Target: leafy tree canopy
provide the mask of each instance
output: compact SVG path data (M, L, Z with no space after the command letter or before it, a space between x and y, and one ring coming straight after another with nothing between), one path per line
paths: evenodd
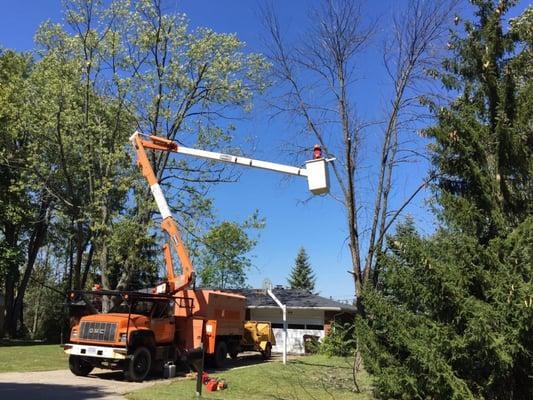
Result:
M201 281L201 286L209 288L243 288L246 284L246 275L248 270L252 265L249 253L255 247L257 240L250 237L249 232L250 229L259 229L263 228L265 224L263 219L258 218L257 213L242 224L226 221L212 227L205 235L201 241L203 246L199 251L199 255L198 259L200 266L198 275Z
M33 306L24 302L26 290L41 259L47 258L54 267L42 281L54 279L60 288L86 288L93 277L99 277L105 289L137 288L152 284L158 275L156 242L159 238L153 221L156 208L145 181L133 163L128 139L134 130L157 134L196 147L219 150L234 146L234 126L229 122L251 108L254 94L265 88L268 65L262 56L245 51L244 45L235 34L218 33L206 28L192 28L184 14L168 13L167 1L91 0L68 0L63 3L65 17L61 24L42 23L35 36L36 48L31 55L1 50L0 55L0 277L6 300L6 332L15 337L28 322L22 309ZM169 204L184 226L194 225L194 234L202 235L208 222L214 220L211 199L206 195L211 184L236 179L225 168L201 161L174 159L160 152L149 152L150 161L169 199Z

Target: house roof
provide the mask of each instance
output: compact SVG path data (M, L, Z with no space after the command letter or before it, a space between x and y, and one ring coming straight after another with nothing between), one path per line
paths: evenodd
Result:
M288 309L315 309L335 311L355 312L356 308L352 305L338 302L334 300L313 294L302 290L296 289L274 288L272 290L275 296L279 299L282 304L286 305ZM262 289L225 289L223 291L237 293L247 297L247 308L279 308L275 301Z

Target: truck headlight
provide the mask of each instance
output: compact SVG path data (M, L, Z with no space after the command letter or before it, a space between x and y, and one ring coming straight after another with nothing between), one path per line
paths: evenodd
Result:
M73 338L78 338L79 336L79 334L77 330L76 329L72 329L71 332L71 333L70 337Z
M120 342L124 342L125 343L127 339L127 333L121 333L120 336Z

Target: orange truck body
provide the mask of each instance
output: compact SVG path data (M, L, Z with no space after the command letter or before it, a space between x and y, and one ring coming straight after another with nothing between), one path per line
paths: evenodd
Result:
M176 317L184 321L193 320L197 319L206 321L205 348L206 354L211 354L215 353L216 338L242 337L244 331L244 327L246 300L243 296L219 291L207 290L189 290L180 291L180 301L176 301L175 312ZM193 345L188 341L188 347ZM186 332L185 328L182 332Z

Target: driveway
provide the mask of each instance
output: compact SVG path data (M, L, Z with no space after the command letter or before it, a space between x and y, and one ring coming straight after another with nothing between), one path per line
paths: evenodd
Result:
M137 383L124 381L121 372L111 372L97 369L87 377L79 377L74 375L68 370L62 370L39 372L30 372L24 373L18 372L0 373L0 399L5 400L80 400L98 399L107 400L124 400L123 394L159 383L165 382L169 383L174 380L164 380L158 379Z
M162 383L169 383L182 378L164 379L154 379L138 383L125 381L121 371L111 372L107 370L96 369L86 377L79 377L74 375L68 370L61 370L38 372L16 372L0 373L0 400L88 400L93 399L110 400L124 400L124 394L143 388ZM213 370L207 370L214 373L228 369L244 368L265 362L257 352L247 352L242 354L235 360L228 360L226 369ZM273 354L271 362L281 361L281 354Z

